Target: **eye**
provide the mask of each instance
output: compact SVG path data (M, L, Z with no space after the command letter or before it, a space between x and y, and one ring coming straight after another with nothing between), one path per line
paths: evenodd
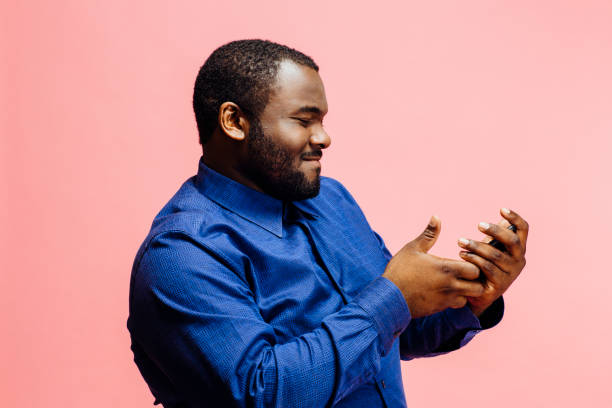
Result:
M310 123L310 120L306 119L298 118L292 118L294 119L300 123L303 127L307 127Z

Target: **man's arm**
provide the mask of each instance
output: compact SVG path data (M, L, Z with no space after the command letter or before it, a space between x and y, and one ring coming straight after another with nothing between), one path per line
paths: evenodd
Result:
M449 310L421 319L413 319L401 338L402 345L408 345L408 352L405 346L401 349L403 358L438 355L463 346L481 330L495 326L502 319L504 308L503 294L520 274L526 264L525 253L529 227L527 222L517 213L504 208L499 211L505 220L496 225L485 223L479 224L479 229L486 234L504 244L507 251L500 251L487 243L470 240L460 239L458 244L467 251L460 252L461 257L479 267L486 279L483 293L477 297L467 297L468 305L461 310ZM511 224L517 227L516 234L507 228ZM418 336L419 332L430 333L428 337ZM450 335L453 329L457 331L455 335Z
M133 338L191 406L214 402L220 405L265 407L322 406L339 400L378 373L381 359L390 349L398 333L404 329L410 320L410 314L400 291L386 279L378 278L339 311L326 317L318 328L282 344L275 342L274 328L263 320L248 285L237 271L233 271L221 254L217 253L179 232L171 232L156 236L136 266L130 304L130 329Z
M467 305L459 309L448 309L432 315L417 319L413 319L400 337L400 356L404 360L420 357L431 357L447 353L458 349L464 346L470 341L481 331L492 327L501 321L504 310L504 303L501 297L482 315L477 318Z
M484 313L479 317L475 316L468 305L457 309L451 308L426 316L418 318L413 318L408 326L400 336L400 354L402 359L407 360L418 357L429 357L447 353L464 346L480 331L494 326L502 319L504 308L503 298L500 298ZM392 256L380 235L373 231L386 258L390 261ZM439 225L430 232L432 246L439 231Z

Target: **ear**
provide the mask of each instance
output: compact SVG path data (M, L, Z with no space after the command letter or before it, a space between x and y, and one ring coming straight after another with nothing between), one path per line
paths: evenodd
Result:
M243 141L248 133L249 123L246 117L238 105L232 102L225 102L220 106L218 118L218 124L221 131L227 136L237 141Z

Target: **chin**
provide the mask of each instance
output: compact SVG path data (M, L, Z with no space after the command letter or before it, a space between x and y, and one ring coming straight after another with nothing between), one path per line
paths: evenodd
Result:
M294 185L292 190L286 198L291 201L299 201L316 197L319 193L320 189L320 178L318 174L310 178L304 177L301 183Z
M272 177L267 177L262 185L264 186L263 190L268 194L278 199L286 201L299 201L315 197L319 194L320 186L320 168L317 169L299 170L288 171L281 174L276 174Z
M306 175L304 175L304 181L308 184L319 184L320 182L320 172L318 171L316 172L310 172Z
M321 167L315 167L302 172L304 176L304 178L308 180L310 182L315 182L319 180L321 171Z

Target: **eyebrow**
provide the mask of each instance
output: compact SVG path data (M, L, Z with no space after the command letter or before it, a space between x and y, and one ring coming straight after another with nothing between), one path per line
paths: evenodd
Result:
M303 106L293 113L296 113L294 114L301 113L312 113L320 115L324 114L323 113L320 108L319 108L315 106Z

